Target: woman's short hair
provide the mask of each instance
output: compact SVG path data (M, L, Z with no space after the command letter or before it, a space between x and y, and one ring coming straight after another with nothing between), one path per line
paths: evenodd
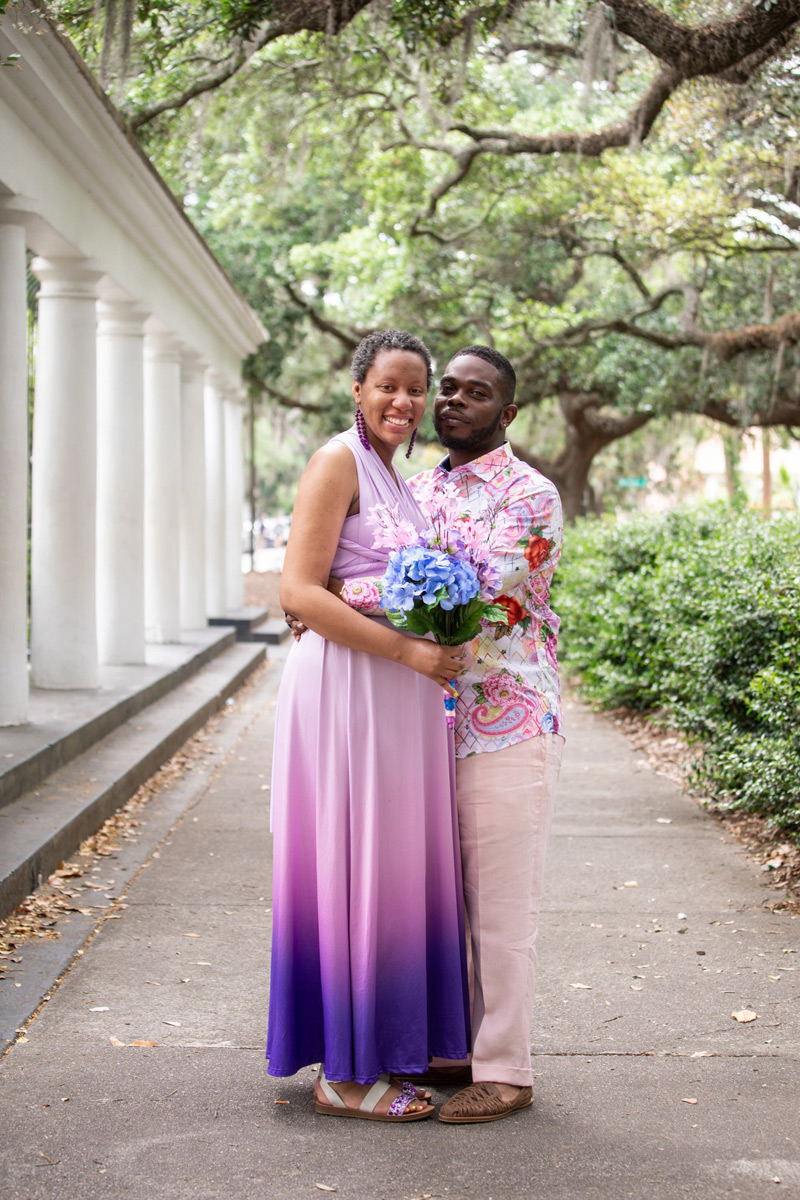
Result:
M429 388L432 380L432 362L430 353L421 339L405 331L389 329L376 331L365 336L356 348L351 364L351 375L354 381L363 383L379 352L386 350L401 350L416 353L422 358L426 366L427 384Z

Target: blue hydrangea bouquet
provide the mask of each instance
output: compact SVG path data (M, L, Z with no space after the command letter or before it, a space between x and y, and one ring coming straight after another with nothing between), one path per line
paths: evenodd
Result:
M431 633L440 645L458 645L471 640L479 633L482 620L504 621L504 610L491 602L499 587L499 574L486 556L488 528L460 510L460 502L454 491L436 498L441 503L428 528L420 531L400 516L397 506L377 505L369 511L368 522L375 531L374 546L390 549L387 568L378 585L383 609L394 626L421 636ZM455 700L446 695L447 724L453 728Z

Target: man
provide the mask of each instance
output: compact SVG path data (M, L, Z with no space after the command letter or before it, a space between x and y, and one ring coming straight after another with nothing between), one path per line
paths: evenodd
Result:
M472 967L472 1066L435 1061L419 1082L472 1082L441 1106L438 1119L448 1123L474 1123L502 1118L531 1104L530 1020L534 993L535 947L546 848L563 745L556 651L558 620L548 607L549 586L562 546L561 502L553 484L512 454L505 432L516 416L514 367L492 347L470 346L458 351L447 365L434 401L433 420L438 438L449 454L437 467L410 480L422 510L435 511L437 493L444 487L455 488L467 511L485 526L487 551L499 573L501 588L495 601L508 614L503 624L487 624L466 648L467 668L456 681L458 694L455 729L459 823Z

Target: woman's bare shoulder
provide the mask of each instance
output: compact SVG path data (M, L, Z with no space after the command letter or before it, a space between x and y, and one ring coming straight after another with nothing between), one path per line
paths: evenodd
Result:
M312 455L304 471L300 489L307 491L309 487L316 489L320 488L345 493L350 496L357 485L357 472L355 458L351 450L341 442L331 440L321 447Z
M351 449L343 442L332 439L319 448L312 456L308 465L315 463L324 464L328 466L351 466L355 471L355 457Z

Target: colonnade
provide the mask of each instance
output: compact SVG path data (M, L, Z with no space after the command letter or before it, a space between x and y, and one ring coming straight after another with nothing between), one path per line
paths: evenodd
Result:
M181 633L242 604L241 535L243 480L241 381L216 369L199 345L190 345L115 282L105 265L67 248L65 253L34 257L30 268L39 282L31 474L30 601L30 683L41 688L97 688L99 664L143 664L146 642L177 642ZM0 726L24 723L28 712L27 517L28 495L28 338L26 300L26 254L36 206L16 196L0 197Z

